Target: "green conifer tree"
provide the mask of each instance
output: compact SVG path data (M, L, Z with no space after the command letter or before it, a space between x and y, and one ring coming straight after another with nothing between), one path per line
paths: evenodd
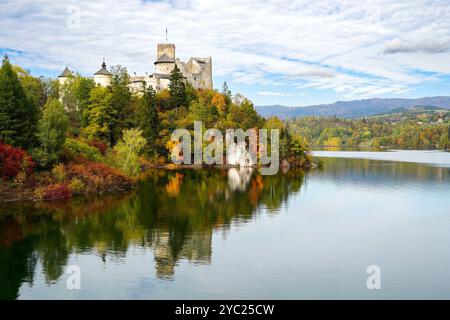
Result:
M129 86L129 76L126 68L119 65L112 68L113 77L110 85L112 96L111 105L112 111L111 113L110 134L111 132L110 141L111 146L115 145L121 136L124 129L133 127L130 120L132 112L131 113L132 95Z
M170 107L176 109L182 106L186 106L185 84L185 80L181 72L176 65L170 75L170 82L169 86L170 92Z
M37 110L33 103L29 102L23 88L6 55L5 54L0 72L0 139L7 143L27 149L33 146L36 141L35 135L35 131L37 120Z
M231 97L232 97L231 91L228 86L226 81L224 81L222 88L222 92L221 92L225 97L231 101Z
M142 132L143 137L147 140L146 151L145 149L147 155L153 155L156 151L156 140L158 139L159 127L159 122L157 109L156 96L156 92L150 85L147 89L145 82L143 85L143 94L139 101L137 116L137 123Z

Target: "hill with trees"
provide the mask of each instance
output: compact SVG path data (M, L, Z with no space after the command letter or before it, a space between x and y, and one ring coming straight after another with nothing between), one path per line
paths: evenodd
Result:
M434 111L423 112L395 113L357 119L345 119L333 117L305 117L286 121L291 133L303 136L312 147L364 148L375 149L383 148L408 149L437 149L446 150L450 149L450 111L435 112Z
M291 107L279 105L265 106L256 106L256 109L261 116L266 117L276 116L282 119L288 119L309 116L317 116L330 117L335 116L341 118L357 118L385 113L401 108L409 109L418 106L431 106L435 108L450 109L450 97L441 96L443 97L427 97L415 99L405 99L397 98L383 99L377 98L348 101L340 101L330 104L325 104L301 107Z

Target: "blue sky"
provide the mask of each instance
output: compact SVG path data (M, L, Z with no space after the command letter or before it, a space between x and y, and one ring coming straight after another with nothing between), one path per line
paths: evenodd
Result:
M214 85L219 89L225 79L233 93L242 93L258 105L279 104L297 106L376 97L417 97L450 94L450 3L445 0L419 0L405 1L371 0L367 1L345 0L294 1L290 0L246 1L175 0L167 1L116 0L98 1L2 0L0 14L0 53L7 53L12 61L31 71L33 75L57 76L66 65L71 69L88 76L98 70L104 57L108 65L119 64L126 67L131 74L153 73L157 42L165 42L165 29L167 25L169 41L176 44L177 56L184 60L192 56L213 56Z

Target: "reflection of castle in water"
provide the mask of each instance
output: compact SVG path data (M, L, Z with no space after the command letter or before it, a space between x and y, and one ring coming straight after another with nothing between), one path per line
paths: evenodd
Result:
M161 232L154 236L152 243L153 245L154 257L156 265L156 275L160 278L171 278L174 274L174 267L179 259L186 259L192 263L199 264L209 264L211 260L212 246L212 233L194 233L186 238L181 251L176 256L171 249L171 238L169 232Z
M253 167L242 167L238 168L232 168L228 170L228 182L229 186L232 191L246 191L248 188L254 169Z

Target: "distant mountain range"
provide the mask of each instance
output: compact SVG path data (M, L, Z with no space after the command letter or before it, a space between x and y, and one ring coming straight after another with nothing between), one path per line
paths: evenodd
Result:
M394 110L403 108L406 109L417 107L433 107L439 109L450 109L450 97L444 96L428 97L414 99L390 98L384 99L377 98L360 100L346 101L340 101L330 104L326 104L301 107L291 107L279 105L263 106L255 106L258 113L265 118L272 116L276 116L282 119L285 119L308 116L335 116L343 118L356 118L381 114L388 113Z

